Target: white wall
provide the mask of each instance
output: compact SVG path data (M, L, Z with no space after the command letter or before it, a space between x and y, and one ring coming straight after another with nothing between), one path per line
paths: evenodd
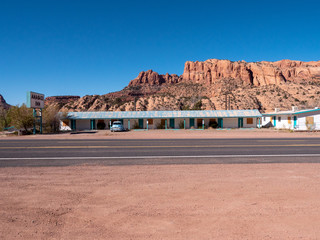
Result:
M86 130L90 129L90 120L76 120L76 129L79 130Z
M238 118L224 118L223 121L223 128L238 128Z
M223 118L223 128L238 128L238 118ZM85 119L87 120L76 120L76 129L79 130L89 130L91 126L90 125L90 119ZM251 124L247 124L247 119L243 117L243 127L245 128L249 128L256 127L257 125L257 118L253 118L253 123ZM148 128L151 129L157 129L157 126L161 124L161 119L153 119L153 124L148 123ZM218 118L204 118L203 117L204 121L205 128L208 128L209 126L210 119L215 119L218 124ZM134 129L134 125L138 125L139 121L138 119L130 119L130 129ZM184 118L176 118L175 121L175 129L179 129L179 126L180 122L184 123ZM190 118L185 118L185 125L186 129L190 129ZM195 129L196 128L202 128L202 120L198 127L197 124L197 118L194 118ZM124 119L123 124L125 129L128 129L128 119ZM110 120L106 119L105 118L104 123L106 124L106 128L104 129L109 129L109 126ZM144 120L143 126L145 130L147 127L147 119L144 119ZM169 130L170 126L170 119L167 119L167 127ZM95 120L96 128L97 129L98 120L99 121L103 120L102 119L97 119ZM70 130L70 126L65 128ZM265 123L262 121L261 126ZM269 117L266 118L269 119ZM320 118L319 121L320 123Z
M320 112L308 112L310 113L306 113L295 115L276 115L276 124L275 128L278 129L286 129L307 130L320 130ZM315 124L306 126L306 117L313 117L314 119L314 123ZM266 125L270 120L270 116L265 116L267 117L262 117L262 125ZM294 116L298 117L297 118L296 126L294 129ZM288 119L288 117L291 117L291 123ZM281 117L281 121L279 121L279 117ZM271 122L273 126L273 119Z
M320 130L320 113L318 112L311 112L307 113L299 114L298 116L296 129L301 130ZM314 124L312 125L308 125L307 127L306 121L306 117L313 117L314 119Z
M243 128L256 128L257 126L257 118L251 118L253 119L253 123L251 124L247 124L247 118L243 118Z

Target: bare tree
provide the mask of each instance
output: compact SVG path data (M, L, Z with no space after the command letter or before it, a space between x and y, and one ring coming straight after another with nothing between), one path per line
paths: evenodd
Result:
M50 133L55 133L59 132L60 124L60 120L63 116L63 114L59 114L59 107L57 106L47 106L43 111L43 118L44 128L45 132Z

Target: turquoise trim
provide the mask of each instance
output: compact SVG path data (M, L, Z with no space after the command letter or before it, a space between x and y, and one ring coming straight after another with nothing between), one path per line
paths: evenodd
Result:
M310 109L312 110L301 111L293 113L294 115L306 113L318 111L320 111L320 109Z
M31 106L30 97L31 93L29 90L27 93L27 98L26 105L29 109Z
M96 128L95 119L91 119L90 122L90 128L91 130L95 130Z
M273 112L274 113L265 113L261 115L263 116L267 116L282 115L296 115L306 113L320 111L320 109L310 109L312 110L308 110L293 112L286 112L280 113L282 112L277 113Z
M296 127L297 123L297 116L294 116L294 129Z

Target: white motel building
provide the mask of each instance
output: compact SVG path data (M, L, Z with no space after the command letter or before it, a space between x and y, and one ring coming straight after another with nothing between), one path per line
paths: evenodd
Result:
M97 129L110 129L110 126L113 121L121 121L126 129L197 129L203 129L212 126L219 128L253 128L260 127L262 114L257 110L195 110L191 111L139 111L93 112L69 112L66 117L62 122L61 130L90 130Z
M281 129L302 130L320 130L320 109L317 108L311 109L300 110L296 107L292 107L292 110L286 111L281 111L277 109L273 112L262 114L262 126L268 126L273 127L277 129Z
M121 121L126 129L143 129L147 130L152 129L204 129L210 127L221 129L232 128L249 128L272 127L276 129L307 130L320 130L320 109L317 108L311 109L300 110L296 107L292 107L292 110L286 111L281 111L277 109L273 112L261 114L258 110L201 110L179 111L143 111L89 112L69 112L66 117L61 123L61 130L90 130L101 129L110 129L110 125L115 121Z

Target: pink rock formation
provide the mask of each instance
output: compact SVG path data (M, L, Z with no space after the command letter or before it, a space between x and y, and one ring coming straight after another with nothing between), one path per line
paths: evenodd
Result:
M177 83L179 80L179 76L175 74L169 75L168 73L164 75L159 75L158 73L151 70L149 70L145 72L144 71L140 72L137 78L133 80L129 83L129 86L146 85L155 85L170 84Z
M202 62L193 62L189 61L185 63L185 67L182 76L182 81L188 82L206 84L210 84L220 79L228 78L239 79L248 84L252 84L257 86L262 85L279 84L283 82L290 81L299 82L305 80L320 80L320 62L303 62L299 61L283 60L276 62L254 62L248 63L244 61L233 62L228 60L223 60L212 59Z

